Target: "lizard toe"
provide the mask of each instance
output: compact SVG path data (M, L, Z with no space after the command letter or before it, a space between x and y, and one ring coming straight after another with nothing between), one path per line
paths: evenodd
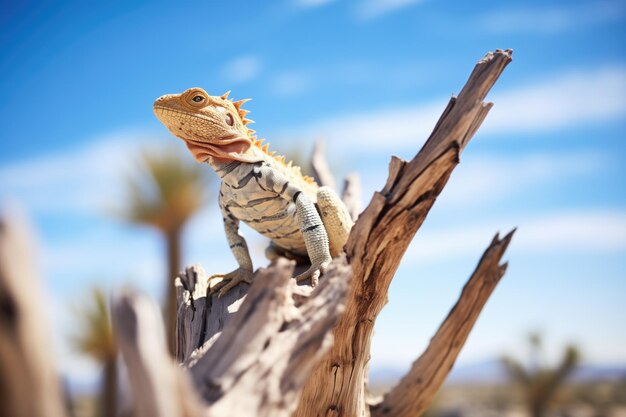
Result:
M210 288L209 295L215 294L217 292L218 298L223 297L226 293L239 284L243 282L250 284L252 283L253 273L247 269L239 268L227 274L216 274L210 277L209 280L216 278L222 278L222 281L218 283L214 286Z

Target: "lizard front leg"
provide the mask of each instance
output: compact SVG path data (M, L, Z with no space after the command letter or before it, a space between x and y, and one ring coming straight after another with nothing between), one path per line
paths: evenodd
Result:
M325 228L314 204L309 200L307 196L300 192L295 195L296 210L300 223L300 227L311 263L311 267L303 273L295 277L298 283L311 277L311 285L316 287L320 275L328 266L332 259L330 255L329 240Z
M209 281L215 278L222 278L222 281L210 289L209 293L212 294L219 291L218 297L221 297L241 282L252 283L253 271L253 267L246 241L239 232L239 221L230 213L226 207L221 207L224 223L224 229L229 246L239 266L236 270L226 274L215 274L209 277Z

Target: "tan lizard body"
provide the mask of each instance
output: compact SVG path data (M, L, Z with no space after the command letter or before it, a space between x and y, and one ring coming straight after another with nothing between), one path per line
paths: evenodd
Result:
M183 139L192 153L198 161L210 164L222 180L219 199L227 240L239 266L234 272L213 276L222 278L228 283L222 287L221 295L241 281L251 282L253 267L245 239L239 233L239 222L242 221L272 241L267 253L270 258L280 255L296 259L310 258L311 267L295 279L300 281L311 277L313 286L332 258L342 251L352 224L348 211L333 191L327 187L320 187L311 179L302 175L299 168L285 163L284 158L268 153L268 147L256 139L254 132L246 127L250 121L244 117L248 112L240 108L245 101L232 102L228 97L228 93L222 96L210 96L201 88L192 88L182 93L163 96L155 101L154 110L160 121L176 136Z

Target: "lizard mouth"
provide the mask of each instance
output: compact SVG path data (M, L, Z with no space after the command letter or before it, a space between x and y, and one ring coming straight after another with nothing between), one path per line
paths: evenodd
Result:
M154 112L158 119L177 137L183 140L198 162L204 162L211 157L220 160L237 160L247 162L256 162L258 157L247 155L246 151L252 146L252 139L237 132L226 131L221 123L210 116L197 114L180 109L154 104ZM224 132L220 135L202 135L202 131ZM196 129L188 129L188 127L196 127Z
M167 125L172 124L170 119L179 120L199 120L203 121L208 122L215 125L220 126L220 123L208 116L202 115L184 110L162 105L155 104L153 107L154 112L158 119Z
M192 142L197 145L201 145L209 143L220 146L229 145L238 142L246 142L249 147L252 143L251 139L238 133L227 133L218 137L203 136L197 132L191 131L182 127L186 124L188 126L195 124L201 124L208 123L216 127L220 130L224 129L223 124L209 116L194 113L179 109L174 109L170 107L156 104L154 106L154 112L158 119L176 136L188 142ZM179 124L178 128L172 127Z

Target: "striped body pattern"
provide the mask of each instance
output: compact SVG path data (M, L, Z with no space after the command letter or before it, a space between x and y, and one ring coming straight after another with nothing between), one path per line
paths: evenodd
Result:
M269 158L260 162L252 163L233 161L223 164L211 164L222 181L220 188L219 203L224 219L238 219L271 240L273 244L279 248L300 256L307 256L307 251L296 210L296 204L292 196L298 192L304 193L315 204L318 188L316 184L289 178L281 167ZM268 171L275 175L267 175Z

